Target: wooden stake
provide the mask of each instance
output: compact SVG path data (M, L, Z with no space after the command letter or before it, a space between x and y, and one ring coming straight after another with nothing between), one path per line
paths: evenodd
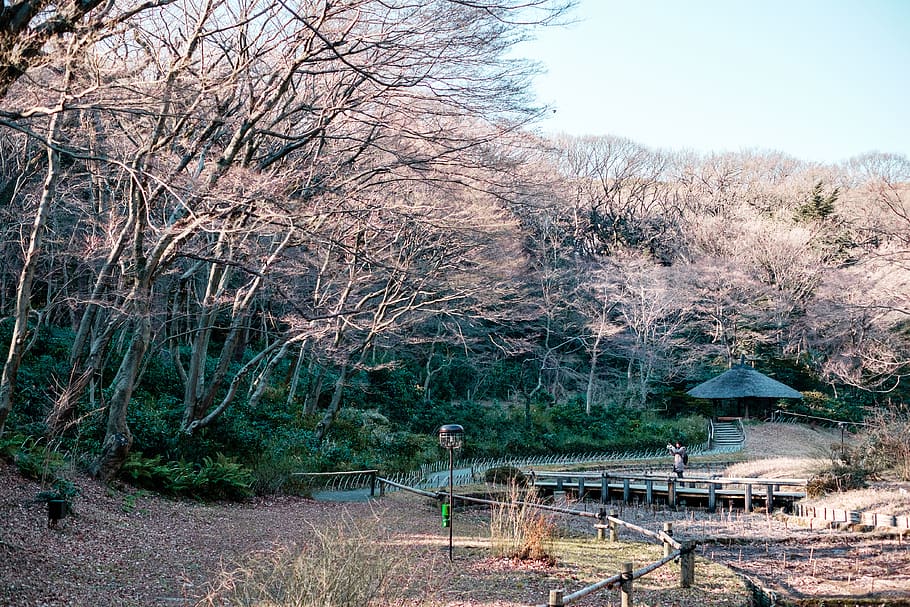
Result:
M680 558L680 588L689 588L694 584L695 568L694 542L690 541L683 541L682 544L683 545Z
M564 603L563 599L564 593L564 589L555 589L549 591L548 607L563 607Z
M621 567L620 576L621 574L621 607L632 607L633 603L632 596L632 590L633 582L632 578L633 564L632 562L624 562Z

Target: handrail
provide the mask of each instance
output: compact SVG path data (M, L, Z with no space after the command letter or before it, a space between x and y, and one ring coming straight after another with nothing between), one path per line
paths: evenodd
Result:
M375 474L380 471L377 469L370 469L368 470L345 471L325 472L299 472L291 473L291 476L339 476L363 474Z
M686 476L679 478L673 475L646 473L639 474L633 473L573 472L533 471L528 471L529 476L536 478L573 478L596 479L607 478L621 480L627 479L632 480L672 480L677 483L681 482L692 483L735 484L780 485L805 486L810 480L799 478L738 477L720 477Z
M854 426L869 426L873 425L863 422L856 422L844 420L839 420L823 417L784 411L779 409L772 412L771 421L773 422L780 421L781 416L799 417L809 419L826 422L842 427L847 425Z
M563 598L564 603L569 603L585 597L602 588L612 589L616 585L622 582L622 575L619 574L588 586L568 595ZM628 579L633 580L638 579L677 558L681 555L681 550L676 550L663 558L633 572ZM541 605L538 607L549 607L546 605Z
M507 503L497 501L456 494L452 494L453 501L458 500L465 502L476 503L490 505L506 505L527 506L549 511L573 515L590 518L600 518L597 513L590 512L571 509L531 502L518 501ZM440 492L433 493L405 486L381 477L376 481L394 486L400 489L412 492L425 497L432 497L438 499L448 496L448 493Z

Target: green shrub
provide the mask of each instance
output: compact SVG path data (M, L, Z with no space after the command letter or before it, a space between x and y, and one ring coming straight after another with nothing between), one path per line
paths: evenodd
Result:
M120 476L132 485L152 490L162 494L206 500L236 500L251 496L252 474L232 458L219 454L214 458L205 457L200 465L181 461L163 461L159 455L147 459L137 452L131 455L121 470Z
M26 436L20 433L3 436L0 440L0 455L14 464L22 476L43 482L58 478L66 466L66 461L63 455L55 449L51 449L40 439Z
M205 458L193 478L193 491L197 496L201 495L205 499L220 499L235 500L249 497L251 493L252 476L246 469L232 458L228 458L221 454L217 454L215 458Z
M511 466L501 466L488 469L484 475L484 482L500 484L513 484L523 488L528 485L528 480L524 473L519 469Z

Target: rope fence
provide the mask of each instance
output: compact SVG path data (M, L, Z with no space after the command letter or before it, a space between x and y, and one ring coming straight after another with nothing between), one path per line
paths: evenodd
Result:
M789 412L778 409L772 412L770 421L780 423L799 423L799 419L807 419L825 423L839 427L849 426L860 427L868 427L873 425L863 422L857 422L804 414Z

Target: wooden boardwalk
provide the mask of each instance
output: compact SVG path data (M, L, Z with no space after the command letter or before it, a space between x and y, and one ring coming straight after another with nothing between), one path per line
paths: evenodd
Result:
M601 505L619 501L627 503L662 504L677 506L683 503L688 506L703 506L713 513L719 504L742 509L750 513L758 503L768 510L778 506L790 508L794 502L804 498L807 479L736 478L688 475L679 480L675 475L595 472L549 472L529 471L528 475L533 485L543 492L557 495L569 493L581 498L599 498Z

